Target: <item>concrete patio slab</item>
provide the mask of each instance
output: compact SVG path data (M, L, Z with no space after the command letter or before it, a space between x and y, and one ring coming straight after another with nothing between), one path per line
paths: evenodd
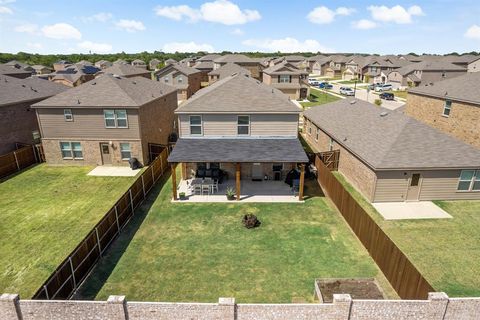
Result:
M86 175L93 176L110 176L131 177L135 176L142 170L140 169L133 170L129 167L107 166L106 166L98 166L91 171Z
M375 208L382 216L386 220L396 220L419 219L438 219L453 218L448 213L430 201L422 201L420 202L399 202L377 203L371 203Z

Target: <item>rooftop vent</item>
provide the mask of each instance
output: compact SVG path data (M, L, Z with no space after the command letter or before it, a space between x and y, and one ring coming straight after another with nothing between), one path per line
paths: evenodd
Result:
M136 81L132 81L132 82L135 86L137 84Z
M80 100L78 98L77 100L77 104L80 104Z
M380 113L380 117L386 117L389 113L385 111Z
M121 76L116 74L113 74L113 78L114 77L117 79L121 79Z

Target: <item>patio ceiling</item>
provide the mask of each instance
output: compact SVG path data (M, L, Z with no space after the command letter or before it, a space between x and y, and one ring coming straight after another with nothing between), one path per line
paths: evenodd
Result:
M170 163L191 162L212 162L235 163L278 162L286 162L307 163L308 159L302 146L299 140L295 138L261 139L245 138L247 139L222 139L200 138L182 138L177 141L175 146L168 159Z

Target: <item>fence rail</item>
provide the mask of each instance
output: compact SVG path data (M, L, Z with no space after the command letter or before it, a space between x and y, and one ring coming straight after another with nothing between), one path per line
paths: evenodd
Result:
M399 296L403 299L426 299L429 292L435 291L432 287L406 256L376 223L371 217L359 204L335 177L317 155L315 160L315 164L318 170L318 182L327 196L331 199L352 229L386 277Z
M58 267L38 290L33 297L33 299L56 299L60 300L70 298L98 261L105 251L129 221L134 214L135 209L141 204L160 177L168 170L168 165L167 161L168 153L168 148L165 148L143 173L139 176L131 186L93 228L87 235Z
M36 147L33 145L17 144L18 149L12 152L0 156L0 179L8 176L24 169L36 163L42 162L42 160L39 156L40 152L37 152Z

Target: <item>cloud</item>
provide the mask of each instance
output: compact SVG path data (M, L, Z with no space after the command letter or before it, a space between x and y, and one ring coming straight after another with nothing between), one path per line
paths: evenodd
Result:
M162 51L172 53L179 51L177 52L197 52L199 51L214 52L214 48L211 45L207 44L198 44L192 41L193 42L177 42L167 43L162 47Z
M234 29L231 33L231 34L241 36L239 35L244 35L244 31L242 29L238 28Z
M412 16L420 16L424 15L423 11L420 7L416 5L412 6L407 9L399 5L397 5L390 8L385 6L370 6L367 8L370 12L373 20L384 22L390 22L398 24L407 24L412 23Z
M356 29L360 29L365 30L372 29L377 27L377 24L373 21L365 19L363 19L356 21L352 22L352 27Z
M308 39L304 41L300 41L294 38L288 37L281 39L251 39L243 41L242 44L251 47L255 47L259 49L266 50L273 52L315 52L319 51L324 52L332 52L333 50L322 45L316 40Z
M27 46L31 48L37 49L41 49L43 48L43 44L37 42L33 43L31 42L27 42Z
M13 14L13 11L9 8L4 6L0 6L0 14Z
M0 4L7 4L16 2L16 0L0 0Z
M234 3L227 0L215 0L215 1L203 3L198 10L187 5L171 6L157 6L154 10L156 15L179 21L186 20L189 22L196 22L200 20L228 25L239 25L254 21L261 19L261 15L257 10L245 9L241 10L239 6Z
M466 38L480 40L480 26L475 24L476 25L473 25L469 28L467 30L464 35Z
M66 23L56 23L56 24L44 26L41 30L43 35L46 37L54 39L74 39L79 40L82 36L80 31L71 25Z
M84 41L76 45L80 49L81 49L95 53L107 53L112 51L112 45L104 43L96 43L89 41Z
M39 34L39 29L37 25L36 24L32 24L26 23L28 24L19 25L14 28L15 33L16 32L25 33L36 35Z
M347 16L352 14L356 10L352 8L340 7L335 10L335 11L328 8L324 6L320 6L313 9L307 16L308 20L313 23L320 24L327 24L332 23L337 15Z
M88 17L82 17L81 20L86 23L93 22L106 22L112 19L113 17L114 16L110 13L109 13L102 12L98 13Z
M122 19L115 23L117 27L131 33L138 31L142 31L146 29L144 25L141 21Z

